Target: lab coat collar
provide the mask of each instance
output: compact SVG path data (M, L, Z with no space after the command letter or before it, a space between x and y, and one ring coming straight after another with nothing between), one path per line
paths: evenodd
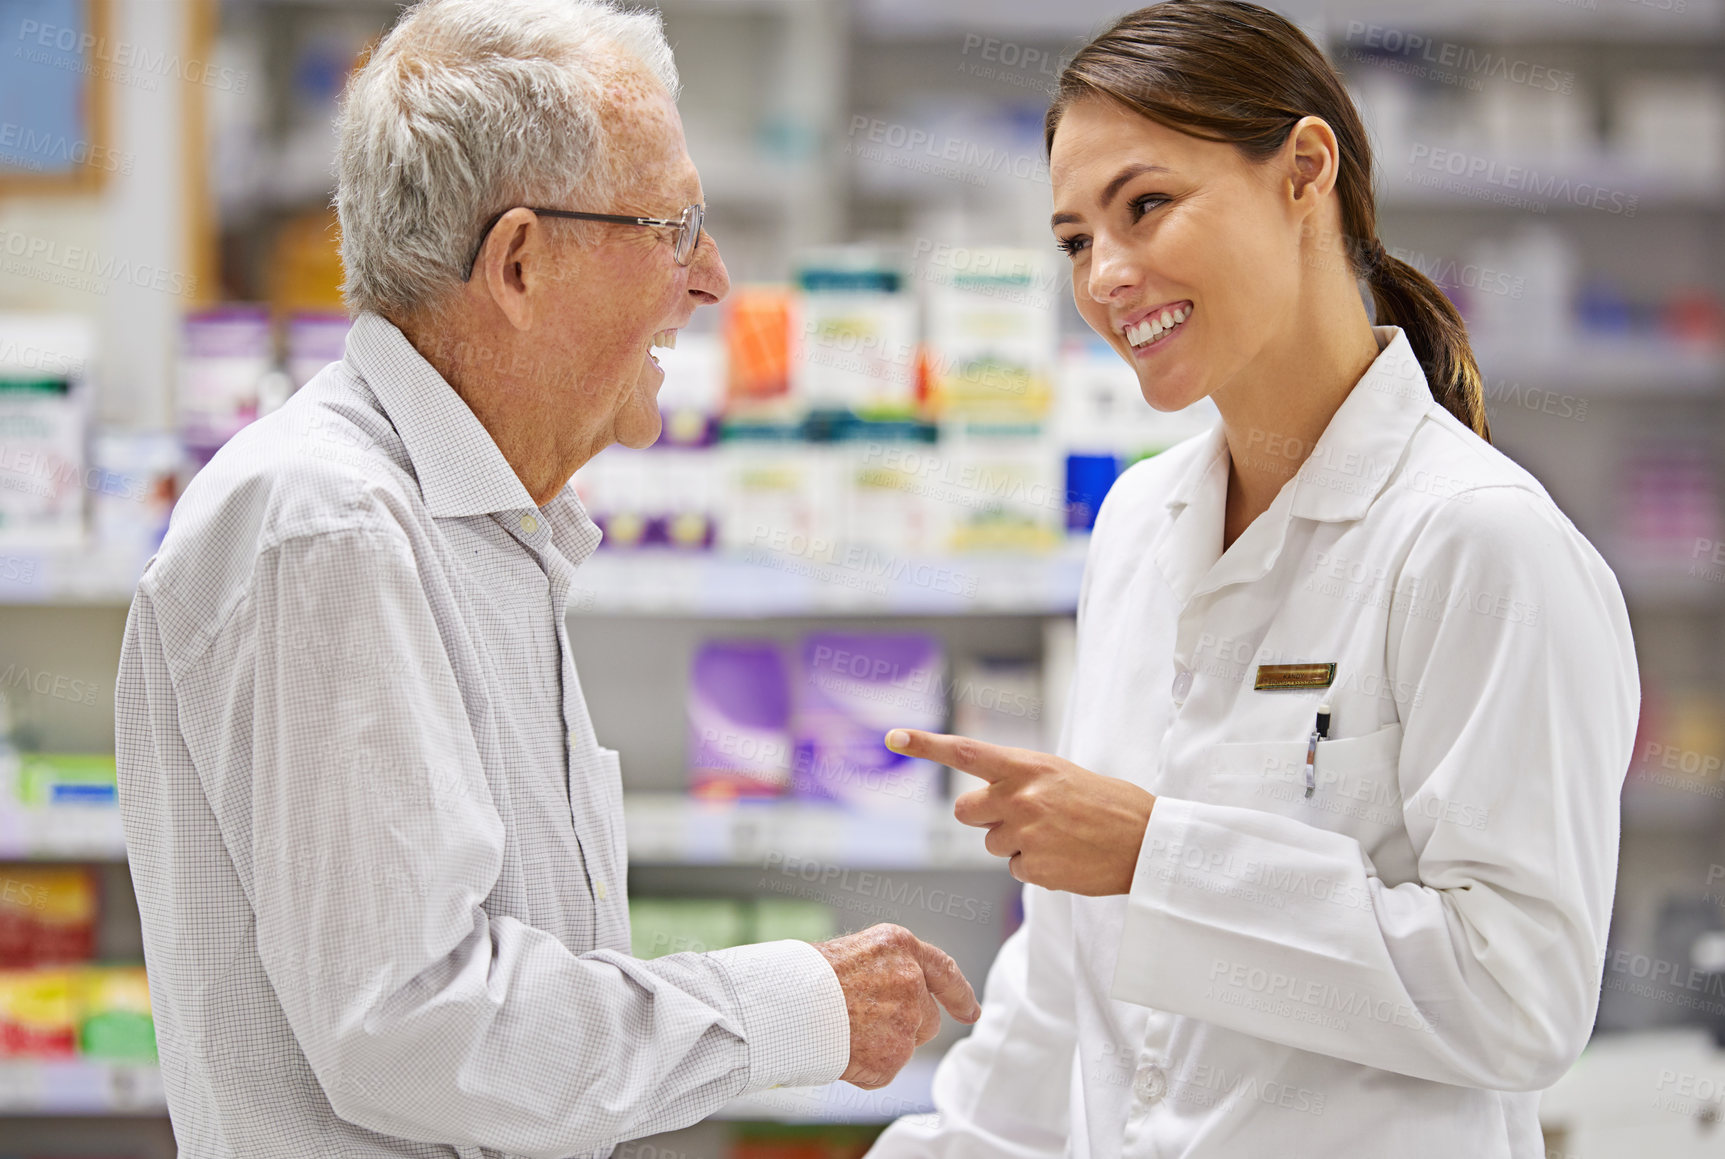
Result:
M1342 403L1293 480L1283 489L1292 491L1291 516L1325 522L1361 519L1388 483L1406 451L1415 429L1435 403L1423 371L1401 327L1380 325L1372 328L1381 352Z
M1268 510L1251 524L1223 556L1221 542L1231 458L1221 422L1202 437L1189 467L1177 478L1166 500L1173 521L1154 552L1160 570L1182 605L1194 596L1266 575L1280 554L1290 517L1333 522L1361 518L1382 490L1405 451L1416 425L1433 404L1424 374L1399 326L1373 327L1380 353L1335 413L1301 470L1281 488Z

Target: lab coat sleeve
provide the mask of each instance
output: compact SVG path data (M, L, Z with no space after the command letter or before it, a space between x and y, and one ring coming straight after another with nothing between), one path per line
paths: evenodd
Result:
M695 1122L738 1093L781 1083L813 1085L838 1078L850 1045L844 997L832 969L812 946L791 941L643 961L609 950L578 954L548 932L482 907L501 873L506 833L472 734L470 708L459 691L407 541L396 531L363 529L297 536L261 554L252 594L223 630L246 636L229 654L252 659L223 712L244 715L246 748L220 755L226 768L250 768L231 791L250 793L249 809L229 811L225 835L249 884L258 952L295 1038L338 1116L364 1127L406 1139L548 1157L602 1151L618 1141ZM586 893L588 882L571 879L561 888Z
M872 1159L1047 1159L1064 1155L1069 1122L1070 1072L1075 1043L1073 1002L1071 897L1027 885L1024 889L1025 922L1006 940L988 973L979 1022L943 1058L933 1079L934 1114L902 1117L879 1137L869 1154Z
M1404 732L1396 771L1403 823L1417 856L1417 880L1386 886L1355 838L1270 812L1160 797L1154 806L1131 890L1113 996L1190 1016L1268 1040L1419 1078L1499 1090L1544 1090L1569 1068L1589 1037L1598 999L1618 853L1618 798L1632 751L1639 701L1636 662L1621 592L1603 561L1544 496L1508 486L1469 491L1440 505L1417 535L1393 588L1386 656Z

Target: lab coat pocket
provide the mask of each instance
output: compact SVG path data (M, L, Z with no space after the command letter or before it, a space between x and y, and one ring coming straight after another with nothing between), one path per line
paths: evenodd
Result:
M1307 793L1306 740L1234 743L1213 745L1204 757L1203 798L1211 803L1251 808L1294 818L1311 825L1357 837L1369 850L1384 836L1404 827L1397 770L1403 726L1394 722L1366 735L1320 741L1317 748L1309 797Z

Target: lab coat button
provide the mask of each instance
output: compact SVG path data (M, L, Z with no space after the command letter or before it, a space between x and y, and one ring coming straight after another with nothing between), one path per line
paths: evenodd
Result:
M1176 676L1172 686L1172 695L1177 702L1182 701L1190 691L1192 684L1192 672L1188 669L1181 668Z
M1165 1071L1158 1065L1146 1065L1139 1069L1135 1077L1133 1090L1136 1096L1143 1104L1150 1105L1158 1102L1166 1095L1167 1083Z

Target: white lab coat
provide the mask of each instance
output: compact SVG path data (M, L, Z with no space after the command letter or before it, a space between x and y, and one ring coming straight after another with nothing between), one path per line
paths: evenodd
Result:
M1621 786L1632 750L1640 690L1626 610L1612 572L1533 478L1437 405L1401 329L1374 327L1381 353L1344 402L1299 473L1224 554L1220 544L1230 455L1218 427L1124 473L1099 514L1080 598L1077 666L1059 752L1085 768L1137 782L1157 795L1129 895L1093 899L1026 887L1026 920L989 971L980 1024L942 1060L934 1085L937 1114L899 1120L870 1153L887 1159L1032 1157L1534 1159L1544 1154L1537 1118L1538 1093L1565 1072L1587 1042L1596 1008L1615 881ZM1328 689L1254 690L1259 665L1335 662ZM1331 738L1318 745L1313 796L1305 796L1306 740L1321 700L1333 703ZM1245 454L1298 455L1267 437Z

